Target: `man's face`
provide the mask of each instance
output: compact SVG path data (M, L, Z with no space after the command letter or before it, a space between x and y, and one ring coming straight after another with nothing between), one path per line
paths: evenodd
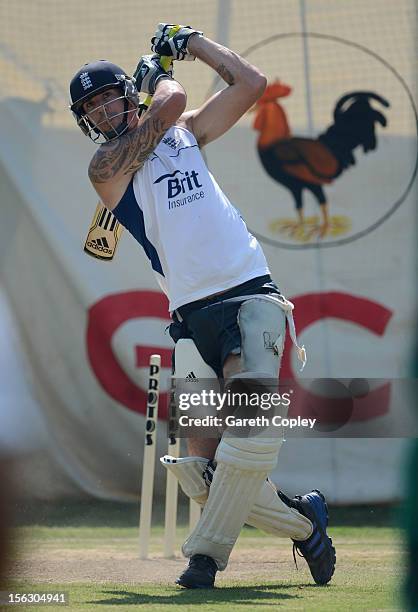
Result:
M125 118L129 119L125 113L125 98L123 97L122 92L119 88L110 88L94 96L84 103L82 107L88 117L101 132L110 138L114 138L118 134L117 129L123 122ZM130 108L128 111L129 115L136 110L129 104Z

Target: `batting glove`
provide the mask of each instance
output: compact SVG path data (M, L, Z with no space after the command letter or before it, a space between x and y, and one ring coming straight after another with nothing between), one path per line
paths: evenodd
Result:
M171 79L173 75L173 71L171 67L168 71L164 71L160 64L160 59L159 55L145 55L141 57L133 76L135 80L138 91L152 95L154 95L157 84L160 79L168 78Z
M180 28L170 39L169 36L169 32L176 25L172 24L160 23L156 31L154 36L151 40L151 48L154 52L164 56L171 56L176 60L195 60L195 56L190 53L187 48L188 42L191 36L196 34L200 35L204 34L201 31L195 30L188 26L176 26Z

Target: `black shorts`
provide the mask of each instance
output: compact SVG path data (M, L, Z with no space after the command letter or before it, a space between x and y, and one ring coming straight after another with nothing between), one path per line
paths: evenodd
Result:
M211 366L218 376L222 378L222 373L224 362L229 354L240 354L241 346L241 336L238 324L238 312L245 299L229 302L225 300L246 295L261 294L280 294L278 287L271 279L269 275L264 275L250 280L231 289L220 295L202 299L182 306L173 313L173 322L169 328L170 335L175 342L182 338L189 338L193 339L199 352L206 363Z

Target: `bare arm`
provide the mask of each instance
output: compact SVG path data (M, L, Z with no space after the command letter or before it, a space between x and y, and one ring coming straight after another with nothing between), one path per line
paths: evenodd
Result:
M195 136L201 147L220 136L233 126L247 110L251 107L264 91L266 84L266 78L258 69L229 49L202 36L193 35L190 39L188 45L189 51L199 59L214 69L228 85L227 88L215 94L200 108L184 114L181 120Z
M184 110L186 102L186 95L181 85L173 80L164 79L158 82L151 106L143 119L139 122L138 126L112 141L101 145L93 157L89 166L89 177L96 190L106 205L112 206L121 196L130 179L131 175L141 168L145 161L155 148L167 130L174 125Z

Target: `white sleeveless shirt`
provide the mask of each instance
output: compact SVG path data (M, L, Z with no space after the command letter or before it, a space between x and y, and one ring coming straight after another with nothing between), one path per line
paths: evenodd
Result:
M231 288L253 278L270 273L264 254L258 242L248 231L243 219L222 191L209 171L202 156L195 138L186 128L174 126L169 129L141 169L136 172L124 195L113 212L116 217L132 234L145 250L161 287L168 297L170 311L188 303Z

